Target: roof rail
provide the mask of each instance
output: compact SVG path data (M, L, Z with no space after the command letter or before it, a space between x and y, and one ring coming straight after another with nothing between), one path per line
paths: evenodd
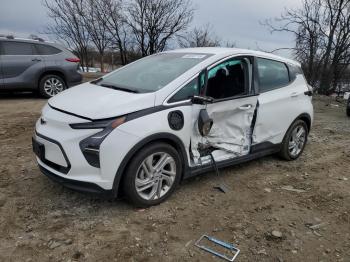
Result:
M23 40L32 41L45 42L45 40L39 37L31 38L19 38L15 37L12 35L6 35L0 34L0 38L4 38L12 40Z
M0 34L0 37L3 38L10 39L14 39L14 36L12 35L6 35Z

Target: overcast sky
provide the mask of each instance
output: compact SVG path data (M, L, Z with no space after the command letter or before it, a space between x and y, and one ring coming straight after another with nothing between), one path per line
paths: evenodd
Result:
M288 34L270 34L267 28L258 23L262 20L279 16L286 7L296 8L301 4L301 0L192 0L196 9L195 17L191 26L198 26L209 23L212 25L212 30L220 38L224 40L228 40L236 43L237 47L244 48L257 49L257 45L264 50L272 50L276 48L293 47L293 36ZM27 37L31 34L39 34L44 31L45 25L50 22L45 9L40 2L43 0L1 0L0 13L0 34L6 34L10 33L20 37ZM289 52L284 51L279 53L281 55L290 56Z

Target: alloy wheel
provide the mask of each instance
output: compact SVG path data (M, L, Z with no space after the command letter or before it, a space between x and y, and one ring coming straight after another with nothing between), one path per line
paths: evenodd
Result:
M155 200L160 198L164 196L172 187L174 183L176 175L176 163L174 158L170 154L163 152L158 152L150 155L143 160L137 171L135 179L135 183L136 191L140 197L146 200Z
M64 84L58 78L53 77L46 79L46 80L44 84L44 89L46 94L51 97L63 91L64 89Z
M290 156L294 158L295 158L300 154L303 149L304 145L306 141L306 133L307 133L304 126L302 125L297 125L293 130L291 134L288 147Z

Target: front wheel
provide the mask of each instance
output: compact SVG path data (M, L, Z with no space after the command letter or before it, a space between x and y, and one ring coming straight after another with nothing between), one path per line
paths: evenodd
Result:
M306 123L302 120L296 120L290 127L287 132L283 140L281 150L279 154L282 158L289 161L297 159L302 153L305 147L307 140L308 133L308 129Z
M162 202L171 195L179 182L182 170L182 167L180 157L177 151L170 145L163 143L155 143L147 146L140 151L131 161L128 166L127 171L123 180L123 190L128 200L137 206L142 207L146 207L158 204Z

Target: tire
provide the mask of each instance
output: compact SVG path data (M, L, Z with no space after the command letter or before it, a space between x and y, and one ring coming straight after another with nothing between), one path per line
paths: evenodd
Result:
M290 127L289 128L283 140L280 152L279 151L279 156L284 159L288 161L294 160L298 158L302 153L304 149L307 142L308 132L308 128L306 123L302 120L298 119L298 120L294 121ZM303 132L300 130L304 130L304 134L302 135L303 139L298 139L293 135L297 134L293 132ZM293 144L295 147L292 148ZM299 140L300 144L296 142L298 142ZM294 141L295 143L292 142Z
M347 102L346 112L348 117L350 117L350 97Z
M45 76L41 78L39 85L39 91L40 95L46 98L50 98L66 89L66 85L65 82L60 76L51 74L49 75L45 75Z
M179 183L182 171L182 166L181 159L177 151L171 146L165 143L153 143L140 150L132 159L129 164L122 182L123 191L128 201L138 207L147 207L159 204L171 195ZM164 167L162 168L155 168L157 164ZM161 165L162 162L165 165Z

